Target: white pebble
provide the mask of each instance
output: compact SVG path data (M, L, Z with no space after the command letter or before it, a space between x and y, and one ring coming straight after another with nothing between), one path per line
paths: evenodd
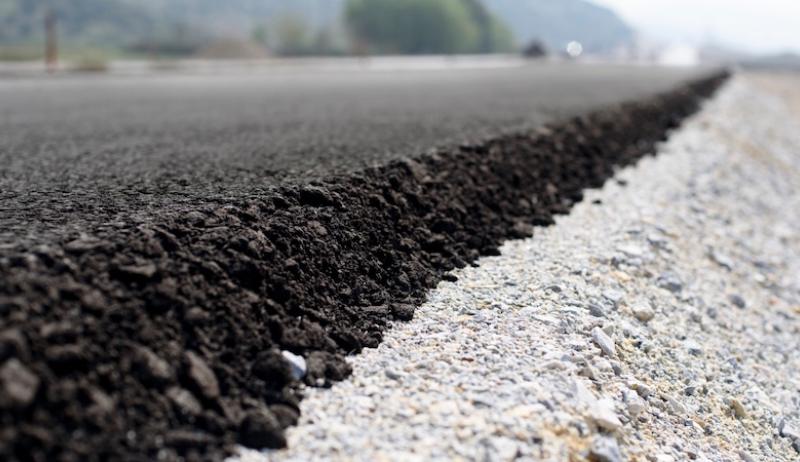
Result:
M616 357L616 351L615 344L612 338L607 335L605 331L599 327L595 327L592 331L592 338L595 342L605 354L611 357Z
M597 401L590 407L589 414L591 419L595 424L604 429L610 431L614 431L621 427L622 423L614 410L614 401L607 399L602 399Z
M306 374L307 368L305 359L301 356L295 354L289 351L282 351L282 355L289 363L291 365L292 375L295 380L299 380L303 378Z

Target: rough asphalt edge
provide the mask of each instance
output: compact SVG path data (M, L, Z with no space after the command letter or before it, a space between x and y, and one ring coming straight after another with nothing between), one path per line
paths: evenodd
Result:
M619 168L646 155L723 83L728 74L718 74L644 101L629 103L537 130L420 157L313 184L288 186L236 201L222 208L167 211L149 226L121 222L116 233L74 236L74 240L12 254L0 254L0 410L0 456L6 460L77 460L222 459L238 443L257 448L285 446L283 431L298 418L299 384L281 351L290 351L306 358L305 384L325 387L351 373L343 356L377 345L392 320L407 320L439 280L452 278L447 272L475 261L480 255L494 255L503 240L531 236L533 226L547 226L582 198L582 189L599 187Z
M568 462L605 461L669 462L800 461L800 299L800 236L794 224L800 222L800 140L797 136L800 112L790 112L791 97L800 102L798 76L737 75L651 155L619 171L600 189L586 191L585 198L552 227L536 228L533 238L504 242L501 256L480 258L479 267L454 270L460 280L437 285L409 322L392 324L380 346L348 359L354 374L329 390L306 388L299 425L287 430L288 450L244 450L227 462L417 461L448 460Z

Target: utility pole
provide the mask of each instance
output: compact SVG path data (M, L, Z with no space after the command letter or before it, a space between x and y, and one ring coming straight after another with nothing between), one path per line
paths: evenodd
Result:
M48 8L44 18L46 38L45 43L45 62L48 73L53 73L57 70L58 64L58 44L56 22L57 21L56 16L52 8Z

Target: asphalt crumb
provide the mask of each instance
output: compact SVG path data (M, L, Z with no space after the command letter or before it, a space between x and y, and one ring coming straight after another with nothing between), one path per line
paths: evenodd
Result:
M253 192L222 206L181 206L164 210L147 225L123 220L90 233L23 250L0 249L0 456L5 460L216 460L232 453L235 445L276 448L287 444L282 431L297 422L302 380L308 386L327 387L352 372L344 357L378 345L391 322L408 320L428 292L452 270L473 263L480 255L495 255L504 240L531 236L534 226L546 226L583 198L582 189L601 186L618 168L656 151L655 146L725 80L721 74L650 99L612 108L538 130L401 161L347 176ZM286 350L305 358L305 375L299 380L283 354Z

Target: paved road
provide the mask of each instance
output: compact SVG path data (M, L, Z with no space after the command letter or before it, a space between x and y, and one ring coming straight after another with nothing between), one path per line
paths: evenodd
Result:
M661 91L700 74L699 70L562 64L533 64L525 66L472 69L389 69L360 72L331 68L286 70L270 74L63 77L0 81L0 245L43 242L127 215L153 216L162 208L239 197L288 181L302 181L382 163L390 159L421 153L433 147L465 142L534 126L618 102Z

